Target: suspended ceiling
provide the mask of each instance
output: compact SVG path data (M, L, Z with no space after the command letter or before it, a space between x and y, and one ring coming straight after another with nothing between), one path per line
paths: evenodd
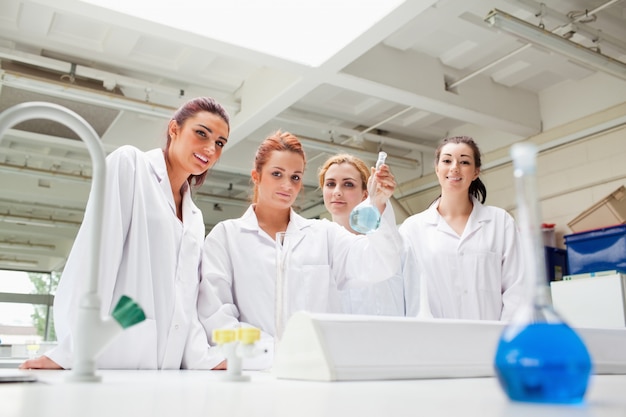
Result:
M535 46L521 49L527 42L489 27L483 20L492 8L499 8L526 21L566 35L571 40L626 62L626 1L555 0L543 5L531 0L472 1L468 0L406 1L319 67L310 67L135 18L102 11L80 1L32 1L4 0L0 5L0 112L23 101L50 101L64 105L84 117L95 129L108 152L123 144L132 144L144 150L162 146L168 117L184 100L201 95L213 96L225 106L232 116L231 138L222 158L196 196L208 230L220 220L240 216L249 203L251 163L257 144L276 128L290 131L303 139L308 159L305 188L296 205L304 216L314 217L326 214L315 174L318 166L335 151L345 149L373 162L378 149L385 149L399 185L395 203L401 217L412 213L403 202L406 187L417 178L432 171L432 155L438 141L449 134L474 134L484 152L501 148L543 131L548 110L541 98L552 88L568 84L574 89L603 74L587 65ZM33 119L14 127L0 141L0 268L45 271L62 269L83 214L90 185L91 165L86 149L71 130L52 122ZM607 91L607 105L623 98L612 98ZM554 30L578 19L565 30ZM360 18L356 8L353 19Z

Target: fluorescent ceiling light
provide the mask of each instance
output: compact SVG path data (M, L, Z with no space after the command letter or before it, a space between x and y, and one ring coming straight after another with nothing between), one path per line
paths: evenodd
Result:
M24 259L12 258L0 257L0 264L8 266L10 265L13 266L21 266L28 265L35 266L39 263L37 261Z
M202 0L182 0L166 2L155 2L151 0L82 0L83 2L184 31L310 66L319 66L404 2L406 0L296 0Z
M4 222L11 223L19 225L27 226L46 227L55 227L76 228L76 229L80 226L80 222L76 222L61 220L32 218L10 214L0 214L0 222Z
M345 152L351 154L367 161L376 161L378 157L378 152L374 152L350 146L319 140L298 135L298 138L305 148L309 148L332 154ZM420 161L409 157L396 156L389 154L386 160L386 164L393 168L395 166L410 169L415 169L420 166Z
M622 79L626 79L626 63L619 61L608 56L594 51L579 44L554 34L551 32L529 23L497 9L493 9L484 20L492 26L510 33L535 45L541 46L576 61L600 71L608 73Z
M35 243L29 241L27 242L22 242L8 241L4 240L0 242L0 248L5 249L17 249L29 251L41 250L45 250L52 251L56 249L56 246L51 244Z

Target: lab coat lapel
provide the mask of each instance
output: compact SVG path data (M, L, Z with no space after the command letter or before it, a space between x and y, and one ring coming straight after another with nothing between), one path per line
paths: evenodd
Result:
M176 209L167 171L164 155L162 149L155 149L148 152L147 153L149 160L162 192L168 203L175 216L176 214Z
M183 223L185 231L191 227L195 227L195 222L191 220L196 216L199 210L192 200L189 186L188 182L184 184L185 190L182 197Z
M439 213L437 210L440 200L441 199L437 199L428 209L426 213L424 221L429 224L435 227L438 232L445 233L452 236L458 238L458 234L452 229Z
M290 220L287 228L287 232L292 233L296 236L292 241L291 248L294 249L301 243L304 238L306 233L306 229L310 227L310 222L300 216L292 209L290 213Z
M473 203L473 208L465 228L461 237L461 241L465 240L482 228L485 223L492 220L488 217L488 214L484 207L476 198L472 197Z
M251 204L246 211L240 218L240 231L243 233L252 233L258 235L260 239L268 239L268 241L274 241L276 237L269 236L265 231L260 228L256 214L254 210L255 205Z
M174 215L176 215L176 209L174 199L172 192L171 186L169 180L169 178L166 174L161 180L160 184L161 188L162 191Z
M246 211L240 218L241 222L241 227L242 231L254 231L258 232L260 229L256 215L254 211L254 204L251 204Z
M241 232L252 232L260 234L258 235L269 236L258 226L258 220L254 211L254 204L251 204L241 218ZM291 209L290 215L290 219L286 232L297 232L303 230L303 228L308 227L307 220L298 215ZM298 233L296 237L296 241L293 241L292 248L294 248L301 242L304 237L304 233ZM271 240L275 240L272 236Z

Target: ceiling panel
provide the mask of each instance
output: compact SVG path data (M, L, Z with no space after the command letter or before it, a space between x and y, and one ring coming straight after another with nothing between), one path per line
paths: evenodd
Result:
M439 139L450 134L476 134L483 150L495 150L540 132L543 126L563 123L568 117L555 114L555 108L568 109L577 90L589 97L597 110L620 101L607 86L625 82L536 46L524 47L525 41L488 27L483 18L495 7L536 25L564 33L574 27L571 39L622 61L626 59L626 2L594 0L556 0L543 3L532 0L440 0L425 9L420 2L408 0L319 67L310 67L126 16L105 13L77 0L48 1L3 0L0 4L0 112L21 101L53 101L76 111L94 127L108 152L123 144L133 144L145 150L163 145L168 118L178 105L197 95L211 95L226 106L232 117L231 139L223 155L195 197L204 214L207 231L219 221L241 215L249 203L251 188L249 176L256 147L263 137L277 129L289 130L302 138L308 159L304 191L297 203L303 214L310 217L326 215L316 177L317 167L341 145L360 151L371 164L379 147L387 150L399 165L392 166L400 187L410 187L417 178L432 171L432 153ZM62 268L82 216L90 186L91 166L84 145L65 127L46 121L25 121L0 140L0 268L47 270ZM598 9L594 18L581 17L580 11ZM551 93L558 89L568 92L560 100ZM558 28L577 19L582 20L564 30ZM398 196L399 208L410 209ZM573 109L571 113L582 117L581 110Z

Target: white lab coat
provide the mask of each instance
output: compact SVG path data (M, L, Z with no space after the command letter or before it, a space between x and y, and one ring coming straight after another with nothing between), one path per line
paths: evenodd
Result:
M390 279L361 288L351 288L341 291L342 311L347 314L376 315L389 316L404 316L404 288L403 277L400 273Z
M192 201L189 189L183 195L183 223L177 217L163 152L157 149L144 153L131 146L122 146L108 156L106 161L107 169L100 270L98 288L102 304L101 313L108 316L122 295L128 295L142 307L146 315L146 320L123 331L105 350L97 360L98 368L135 369L151 369L212 368L222 360L220 356L210 357L206 335L198 320L196 305L199 281L199 269L205 229L201 212ZM54 304L55 328L60 345L45 354L64 368L70 368L72 364L71 340L78 303L85 291L88 271L90 237L88 228L84 222L78 233L59 284ZM205 298L217 308L217 300L205 292ZM91 198L87 205L85 219L91 217Z
M473 208L462 236L458 236L437 211L439 199L426 210L406 219L399 229L405 241L406 247L404 266L405 291L407 316L416 316L419 311L419 279L426 279L431 311L434 317L443 318L495 320L509 320L524 299L527 289L525 285L521 246L515 221L504 209L483 205L473 197Z
M337 313L342 311L339 293L341 289L366 285L389 278L400 268L402 241L395 224L395 216L389 204L382 217L381 225L376 232L366 235L354 235L337 224L326 220L306 219L291 211L287 232L301 232L300 238L294 248L289 261L290 278L288 300L289 306L287 314L302 310L313 312ZM252 205L242 217L221 222L214 227L205 240L199 300L199 316L208 333L214 328L228 326L238 322L260 328L266 338L275 336L275 292L277 269L275 240L259 227ZM215 314L203 310L204 294L211 294L213 289L222 303L220 310Z

